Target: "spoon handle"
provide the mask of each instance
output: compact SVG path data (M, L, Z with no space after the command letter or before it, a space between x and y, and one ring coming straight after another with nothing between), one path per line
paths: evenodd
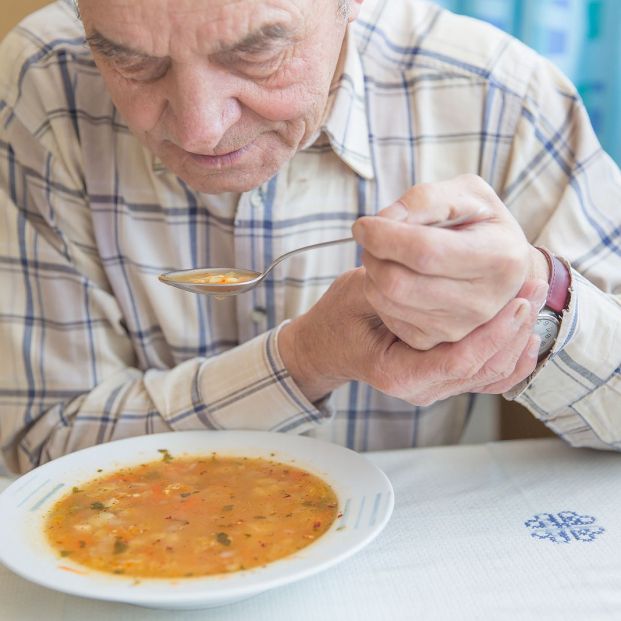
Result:
M299 253L327 246L335 245L354 241L354 237L348 237L316 243L311 245L303 246L288 252L280 256L271 263L264 271L259 281L264 279L268 274L274 268L283 261L290 257ZM476 213L464 215L451 219L430 223L425 226L430 226L438 228L451 228L468 223L476 218L480 212L474 212Z
M283 261L288 258L299 253L318 248L328 246L350 242L354 241L353 237L339 239L322 242L297 248L280 256L271 263L264 271L260 280L263 280L268 274L274 268Z

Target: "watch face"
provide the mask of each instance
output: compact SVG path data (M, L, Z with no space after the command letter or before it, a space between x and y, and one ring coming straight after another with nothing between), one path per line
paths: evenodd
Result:
M543 311L539 314L535 324L534 333L538 335L541 339L539 351L539 356L541 356L549 351L552 347L557 337L560 325L560 321L555 314Z

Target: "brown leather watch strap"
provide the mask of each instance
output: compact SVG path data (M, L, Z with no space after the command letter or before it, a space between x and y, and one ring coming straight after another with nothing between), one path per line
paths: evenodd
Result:
M550 273L548 294L546 299L545 306L560 315L568 307L570 295L569 289L570 287L570 275L568 267L557 257L544 248L536 247L545 256L548 263Z

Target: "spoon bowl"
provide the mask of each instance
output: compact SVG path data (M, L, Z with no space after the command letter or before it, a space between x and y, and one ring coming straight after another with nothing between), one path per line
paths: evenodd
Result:
M198 294L215 295L222 297L234 296L252 289L264 278L266 274L250 270L226 267L216 268L200 268L168 272L159 276L159 280L164 283L183 290ZM240 282L222 283L197 282L204 279L230 273L234 273L240 277Z

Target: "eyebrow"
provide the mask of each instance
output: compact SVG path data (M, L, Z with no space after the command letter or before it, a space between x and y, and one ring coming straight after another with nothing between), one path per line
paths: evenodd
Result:
M264 26L249 34L239 41L229 46L224 46L215 52L216 56L222 54L228 57L237 53L246 54L261 52L274 43L283 42L287 43L296 40L295 32L281 23L264 24ZM152 60L163 60L164 57L153 56L111 40L98 31L94 30L86 38L86 42L98 53L110 59L137 60L147 61Z
M128 59L129 58L147 60L161 60L163 57L156 57L134 49L119 43L112 41L96 30L95 30L85 38L90 47L105 57L113 59L118 58Z
M297 38L295 32L286 26L280 23L272 23L263 26L257 30L249 34L238 42L221 50L221 52L232 53L253 53L262 51L273 42L293 42Z

